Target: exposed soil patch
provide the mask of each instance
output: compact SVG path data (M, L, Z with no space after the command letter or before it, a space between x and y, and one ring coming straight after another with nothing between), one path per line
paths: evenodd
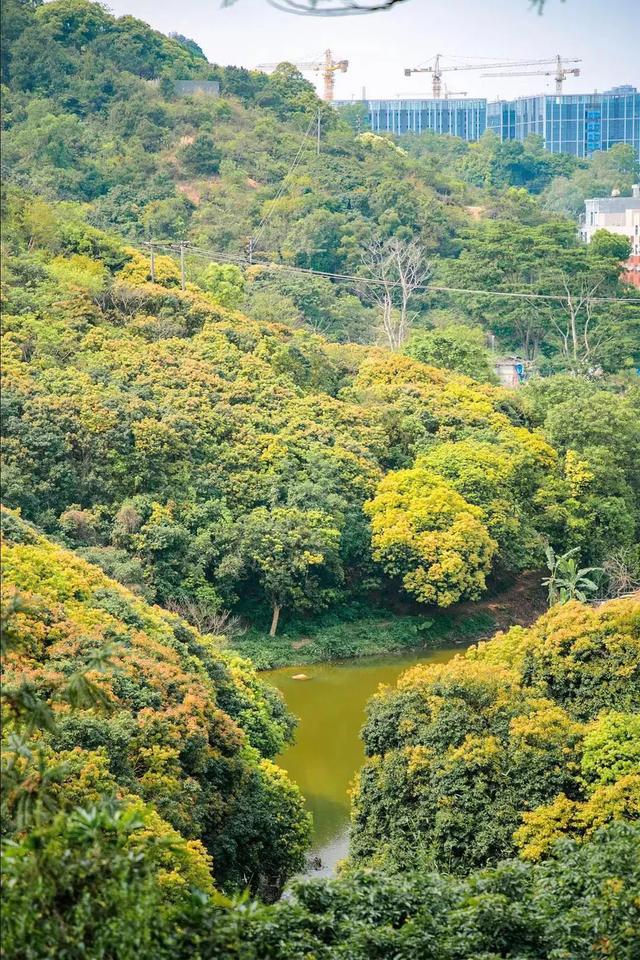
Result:
M193 203L197 206L201 201L201 194L194 184L189 182L178 182L176 185L176 189L185 196Z
M495 596L482 598L478 601L466 602L455 607L456 617L462 617L484 611L490 614L495 622L495 630L504 630L515 625L528 626L547 610L547 602L546 591L541 583L542 575L534 570L524 573L512 584Z

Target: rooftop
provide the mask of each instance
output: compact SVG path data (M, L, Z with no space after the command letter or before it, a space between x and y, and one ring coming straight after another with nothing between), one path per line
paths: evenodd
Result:
M485 97L452 97L436 99L426 96L403 97L371 98L365 97L361 99L355 97L349 100L343 99L334 100L334 105L341 106L359 102L379 106L394 103L400 108L407 104L423 104L428 103L440 105L466 105L487 104L491 106L536 98L562 99L571 102L581 101L591 98L626 96L638 93L637 87L629 84L625 84L603 91L594 91L579 93L572 92L559 94L547 91L510 98L489 99Z
M640 210L640 195L627 196L597 198L590 198L585 201L586 204L593 203L597 203L600 212L605 213L611 213L622 212L631 209L636 209Z

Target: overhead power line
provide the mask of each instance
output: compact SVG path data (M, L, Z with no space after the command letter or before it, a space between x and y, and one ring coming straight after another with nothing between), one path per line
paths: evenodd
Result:
M229 262L244 266L260 266L304 275L319 276L330 279L368 285L385 284L389 285L386 280L370 277L317 270L269 261L258 261L253 258L251 263L247 258L222 251L215 251L193 246L189 246L189 255L208 260ZM427 283L414 288L422 292L442 292L455 295L459 294L485 296L498 298L565 302L569 299L567 295L519 291L504 291L492 289L459 288L433 283ZM619 303L640 304L640 298L600 297L588 297L590 303ZM179 243L153 241L153 246L157 249L169 250L175 253L179 248Z
M303 148L312 128L316 123L315 117L309 124L300 143L298 150L293 160L287 173L283 179L280 186L267 211L261 221L253 238L254 245L256 244L261 236L267 223L273 212L278 201L283 194L286 183L295 170L301 157Z

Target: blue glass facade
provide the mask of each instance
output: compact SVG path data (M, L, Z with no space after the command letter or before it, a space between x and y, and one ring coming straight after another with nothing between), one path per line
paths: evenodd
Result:
M487 103L487 127L495 131L502 140L521 139L532 133L542 136L546 150L553 152L570 153L583 158L598 150L607 150L618 143L631 144L640 157L640 94L633 87L622 87L600 94L562 95L546 95Z
M523 140L530 134L538 134L543 138L545 149L585 157L597 150L606 150L618 143L631 144L640 158L640 94L634 87L624 86L599 94L542 95L507 101L488 102L483 99L460 99L372 100L363 102L368 110L371 131L399 134L429 132L456 135L468 141L476 141L486 129L492 130L503 140Z
M429 131L457 136L469 141L477 140L485 129L487 105L486 100L423 99L419 100L377 100L368 102L370 127L373 132L389 132L400 134Z

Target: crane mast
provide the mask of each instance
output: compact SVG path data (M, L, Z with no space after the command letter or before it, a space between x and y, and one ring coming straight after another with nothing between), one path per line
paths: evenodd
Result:
M334 99L335 81L335 74L338 72L346 73L349 65L349 60L338 60L334 59L331 49L327 49L324 53L324 58L320 61L298 61L291 64L302 70L309 70L321 74L323 79L323 99L329 103ZM275 69L281 64L275 63L262 63L257 65L259 69Z
M327 49L325 52L324 64L321 68L324 88L323 93L323 99L328 102L332 102L334 98L335 78L336 72L346 73L349 64L348 60L344 60L334 61L331 50Z

